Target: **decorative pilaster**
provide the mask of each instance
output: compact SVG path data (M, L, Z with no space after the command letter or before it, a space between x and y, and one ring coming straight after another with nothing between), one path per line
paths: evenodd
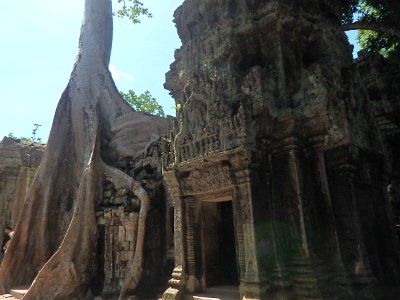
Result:
M259 258L257 254L257 242L255 228L254 208L252 186L255 182L250 165L250 153L243 153L241 159L231 159L236 183L234 193L234 201L240 208L240 214L237 214L238 220L238 228L241 224L241 229L243 236L243 242L244 262L243 260L243 254L238 253L240 259L242 256L242 261L239 260L240 272L240 291L241 297L260 299L262 297L266 290L264 277L259 268ZM240 238L239 241L239 252L240 250ZM240 233L237 237L241 238ZM236 231L240 231L239 227Z
M357 171L357 161L359 156L359 152L357 148L349 146L344 146L330 150L327 154L329 170L329 182L332 187L330 191L335 218L342 257L344 265L346 268L356 293L366 291L366 288L372 286L376 280L372 275L364 238L362 230L362 225L359 213L360 209L359 204L357 200L354 182Z
M310 217L306 201L310 199L305 198L305 179L303 175L303 162L304 155L295 137L287 137L279 140L272 145L272 178L271 213L274 249L276 256L276 268L274 271L274 283L281 281L277 295L287 290L288 286L292 286L296 299L307 297L314 299L322 298L319 291L317 278L310 249Z
M195 292L199 290L201 286L199 278L200 276L201 253L200 252L200 241L198 213L196 210L196 199L193 197L188 197L184 199L185 209L186 238L186 252L187 270L187 274L186 291L190 293Z
M240 222L240 217L238 217L235 212L235 220L236 218L235 225L236 238L237 248L238 270L240 281L244 280L245 276L245 251L243 234L243 230L242 225Z
M164 177L168 191L170 194L173 202L174 212L174 236L175 258L175 267L172 274L172 278L168 281L169 287L164 293L162 297L163 300L181 300L184 294L185 282L185 250L184 246L185 234L185 228L183 210L183 203L179 184L176 177L175 171L164 172Z
M310 217L313 222L321 222L323 217L325 226L317 228L312 228L311 235L319 238L314 238L312 251L319 254L318 258L320 262L317 273L318 273L319 284L323 291L323 295L341 295L345 298L351 296L350 282L344 266L341 252L334 211L332 205L325 155L325 135L320 135L310 138L310 147L306 150L307 162L310 168L306 171L313 175L312 181L309 181L307 185L312 185L314 190L313 197L307 196L312 199L310 206L314 208L313 213Z

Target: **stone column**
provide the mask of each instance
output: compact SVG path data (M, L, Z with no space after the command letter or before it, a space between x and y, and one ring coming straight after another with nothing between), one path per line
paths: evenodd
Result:
M331 150L328 156L330 186L334 187L330 191L332 200L332 204L335 214L339 240L343 261L355 285L361 289L366 290L365 287L370 285L374 282L365 246L365 243L362 232L358 203L355 192L354 181L356 174L357 149L349 146Z
M257 241L256 237L253 201L254 202L252 190L254 182L252 171L249 166L250 156L248 153L244 153L240 158L231 160L236 181L234 192L234 202L240 205L240 214L237 214L237 223L239 234L237 237L239 245L238 254L242 261L239 260L240 272L240 291L241 297L261 299L266 289L266 281L259 268L259 258L257 254ZM239 253L242 249L243 253Z
M305 181L303 168L304 158L302 148L298 145L298 141L296 137L290 136L281 139L274 144L272 148L273 153L272 158L272 185L273 193L270 200L272 202L273 212L271 218L273 226L275 251L277 263L282 279L282 286L278 293L282 293L287 286L291 285L296 299L301 297L314 298L320 298L316 273L315 273L310 251L310 213L307 209L307 201L311 201L305 195ZM288 269L291 279L285 273Z
M336 225L336 221L331 198L325 154L325 137L322 135L310 138L311 145L307 150L307 162L311 168L306 170L314 178L306 184L313 185L314 193L310 206L314 208L314 214L309 215L313 223L319 223L322 221L326 224L317 228L312 228L312 252L319 254L318 258L321 262L320 271L324 274L318 277L324 287L324 293L334 292L337 295L341 294L345 295L350 293L350 282L343 263L338 234Z
M200 281L201 256L200 249L199 219L198 214L198 209L196 203L196 199L193 197L188 197L184 199L184 203L186 232L186 254L187 270L186 291L190 293L193 293L199 290L201 286Z
M241 214L239 208L236 208L235 202L234 205L234 215L235 225L234 223L235 228L236 242L237 262L238 272L240 281L244 280L245 278L245 249L244 245L243 228L241 221L240 214ZM235 199L232 201L236 202Z
M178 300L182 299L184 293L185 285L185 249L184 245L185 237L185 228L184 219L183 202L180 187L174 171L170 171L163 174L166 183L167 189L171 196L174 208L174 223L175 267L172 274L172 278L168 281L169 287L164 293L162 297L163 300Z

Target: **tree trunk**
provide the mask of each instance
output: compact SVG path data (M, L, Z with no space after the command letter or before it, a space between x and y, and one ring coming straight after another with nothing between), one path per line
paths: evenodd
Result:
M112 40L112 9L110 0L86 0L84 17L79 45L79 53L69 82L59 102L55 115L46 151L40 167L25 201L13 239L0 270L0 293L6 292L10 287L31 284L30 289L23 299L83 299L90 296L88 289L90 280L94 277L97 239L97 226L95 214L95 207L102 195L102 185L105 178L109 178L117 188L129 188L141 201L138 237L134 260L128 277L124 285L123 293L134 290L141 275L146 216L149 200L146 191L132 178L112 166L113 162L126 157L135 157L144 149L152 133L162 133L165 129L165 121L144 113L135 112L119 95L108 69Z

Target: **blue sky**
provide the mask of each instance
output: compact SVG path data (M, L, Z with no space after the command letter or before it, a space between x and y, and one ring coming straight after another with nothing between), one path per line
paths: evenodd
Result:
M0 14L1 25L0 30L1 45L0 50L0 140L11 132L17 137L30 137L34 123L42 124L36 135L46 141L51 127L55 109L61 94L68 82L76 56L82 18L84 0L2 0ZM114 18L114 38L110 69L112 70L114 79L119 90L125 91L132 89L139 93L149 90L163 106L166 114L174 114L174 102L163 87L165 75L174 59L174 51L181 44L172 21L174 11L184 0L145 0L146 5L154 16L150 19L144 18L141 24L134 25L126 20Z
M10 133L17 137L30 137L34 123L42 124L36 135L46 141L50 130L55 109L61 94L69 80L69 76L75 61L82 17L84 0L2 0L0 35L1 40L0 55L0 139ZM153 15L152 19L143 19L142 24L134 25L125 20L115 18L113 48L110 68L117 86L122 92L131 89L139 93L149 90L162 106L167 114L174 114L173 101L163 86L165 75L173 61L174 50L180 47L180 41L176 33L176 29L172 21L174 11L184 0L146 0L145 3ZM350 40L354 41L354 33Z

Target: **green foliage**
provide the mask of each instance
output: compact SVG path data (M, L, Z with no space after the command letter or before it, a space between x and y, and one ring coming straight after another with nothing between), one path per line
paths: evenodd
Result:
M144 8L143 3L137 0L118 0L118 2L121 7L113 14L121 18L128 18L131 22L135 24L140 23L140 21L139 17L143 15L143 16L152 17L152 15L148 10L147 8Z
M399 39L392 31L399 31L400 7L400 1L384 0L352 0L350 1L343 1L342 12L342 24L350 24L354 22L366 25L369 30L363 29L358 31L358 35L357 39L361 48L373 53L379 54L385 57L390 57L395 55L399 50Z
M34 129L32 130L32 134L31 141L35 142L39 142L40 144L41 140L40 138L36 138L36 133L38 129L41 125L39 124L34 124Z
M343 2L341 6L341 24L348 24L353 22L353 18L356 13L357 13L358 9L358 4L359 0L351 0L349 1L341 1Z
M139 95L137 95L134 91L130 90L126 93L120 92L121 95L124 100L128 103L137 111L145 112L163 117L165 117L165 115L164 111L162 107L157 101L150 93L149 91L145 91L145 92Z
M375 31L367 30L359 30L358 32L357 39L360 45L360 48L368 50L369 52L378 53L385 57L389 57L395 52L399 45L398 41L389 34Z
M13 135L13 133L9 133L8 137L13 139L18 142L23 141L21 142L28 143L34 142L38 143L41 143L42 141L42 139L41 138L37 138L36 136L38 128L42 125L38 124L34 124L34 127L32 131L32 136L30 139L26 137L22 137L18 138Z
M396 49L399 45L398 39L391 35L386 32L382 32L367 30L359 30L358 33L357 39L360 43L360 47L374 53L378 53L385 57L389 57ZM358 11L360 15L359 20L365 22L369 23L384 24L388 22L387 19L390 22L388 7L385 3L385 1L376 1L360 0L358 7Z

